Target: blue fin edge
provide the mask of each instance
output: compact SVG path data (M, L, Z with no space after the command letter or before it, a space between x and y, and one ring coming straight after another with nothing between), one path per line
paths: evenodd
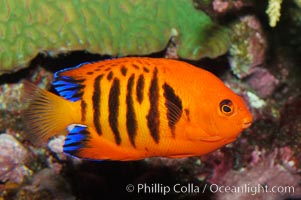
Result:
M74 67L70 67L65 69L60 70L54 73L54 80L52 84L57 92L59 93L59 95L70 101L74 102L80 100L82 94L80 91L84 86L80 84L84 79L78 80L71 78L73 77L65 76L61 76L60 73L71 70L79 68L83 66L83 65L90 64L90 62L84 62L86 63L82 63Z
M69 77L65 76L61 76L54 80L54 81L52 84L57 92L59 93L59 95L70 101L74 102L80 99L82 95L81 88L82 90L85 86L81 84L80 83L85 79L79 80L75 80Z
M63 72L75 69L82 67L82 66L87 64L91 64L93 62L85 62L83 63L82 63L78 65L73 67L69 67L58 71L54 73L54 79L56 79L60 77L60 75L59 74Z
M81 148L85 146L84 142L85 143L88 137L89 133L87 130L87 126L76 124L70 131L69 129L69 133L66 137L65 142L63 146L63 149L64 153L76 156L76 152Z

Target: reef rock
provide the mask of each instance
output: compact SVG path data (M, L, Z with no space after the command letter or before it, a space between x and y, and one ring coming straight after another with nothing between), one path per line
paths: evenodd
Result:
M243 17L237 22L232 26L232 38L233 42L230 48L229 55L229 59L231 68L234 74L239 78L243 78L253 73L255 68L263 64L265 60L266 54L267 42L264 34L263 33L261 25L259 20L255 16L250 15Z
M218 183L214 183L212 187L215 191L217 185L231 188L233 190L226 192L216 192L217 198L215 199L232 200L245 200L252 199L259 200L264 199L269 200L294 198L301 195L300 178L293 157L293 153L287 146L279 149L276 148L273 152L267 155L264 152L258 155L259 151L253 152L252 155L253 158L249 168L241 169L240 171L230 170L221 178L220 178Z
M30 175L31 171L24 165L24 163L27 157L28 153L27 149L12 136L8 134L1 134L0 137L0 180L3 181L8 181L16 183L22 183L24 178L24 176Z
M61 176L57 174L50 169L49 168L45 168L37 173L33 178L31 185L24 186L17 194L15 198L17 200L38 200L42 199L45 200L75 200L75 197L71 194L71 190L70 186L66 180Z

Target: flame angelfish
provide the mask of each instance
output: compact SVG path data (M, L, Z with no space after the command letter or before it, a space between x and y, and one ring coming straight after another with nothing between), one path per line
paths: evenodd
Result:
M175 158L202 155L215 150L235 140L240 132L251 125L252 117L241 97L235 94L211 73L183 62L169 59L139 58L122 58L83 64L76 67L60 71L55 74L53 85L60 96L38 88L28 82L24 83L30 94L31 102L25 114L25 119L35 142L42 142L62 131L67 129L65 142L63 148L64 152L76 157L97 160L136 160L148 157L159 156Z

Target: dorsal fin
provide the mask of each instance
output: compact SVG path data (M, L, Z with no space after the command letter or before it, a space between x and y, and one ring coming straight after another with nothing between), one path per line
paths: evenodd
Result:
M80 99L82 99L81 98L83 94L83 88L86 86L82 84L85 79L78 79L78 80L68 77L64 76L60 76L56 78L52 84L56 90L59 94L61 96L70 101L74 102Z
M70 101L74 102L82 98L83 92L83 88L86 86L82 83L85 81L85 77L81 76L82 75L76 76L61 75L62 73L67 74L63 72L66 72L74 70L88 63L84 63L75 67L62 70L59 71L54 74L54 81L52 84L57 92L59 93L59 95Z

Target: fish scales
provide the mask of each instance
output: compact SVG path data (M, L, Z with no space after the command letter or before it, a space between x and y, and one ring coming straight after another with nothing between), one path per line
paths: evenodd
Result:
M147 119L147 125L150 131L152 137L156 143L159 143L160 136L159 133L160 120L159 119L160 115L159 110L159 92L158 73L158 69L156 68L154 68L153 73L153 77L152 77L150 86L148 94L150 105L149 111L146 117Z
M243 101L212 74L180 61L165 59L139 58L121 58L92 63L84 63L76 67L60 71L55 74L55 80L53 84L60 95L66 100L45 91L41 91L31 86L32 90L42 94L34 100L27 113L28 123L32 125L43 140L50 136L55 135L54 131L68 127L68 131L64 149L66 153L77 157L90 159L133 160L154 156L179 157L185 157L207 153L234 140L240 132L251 124L252 118ZM33 117L42 111L44 104L35 105L44 98L47 103L53 104L59 101L63 120L55 119L59 126L52 129L43 126L42 122L52 122L46 114L40 119ZM230 111L237 112L233 118L232 113L222 113ZM223 105L228 108L222 109ZM241 124L237 122L242 120Z
M133 72L132 74L128 80L127 86L126 103L126 124L128 136L131 143L135 148L135 139L137 132L137 123L136 114L134 106L133 93L133 88L135 79L135 75Z
M141 104L143 99L143 95L144 85L145 79L143 74L140 74L136 85L136 93L137 101Z
M120 80L116 78L114 78L112 85L110 89L108 101L109 101L109 122L112 132L113 132L116 143L118 146L121 142L120 133L118 125L120 120L118 120L118 116L120 112L121 106L119 106L120 104L119 100L120 92Z
M101 106L100 102L101 98L101 87L100 82L103 76L103 74L97 76L94 81L93 88L94 89L92 95L93 114L93 122L96 130L99 135L103 134L102 133L100 119L101 114L100 110ZM84 101L84 98L81 100ZM85 121L82 122L85 123Z
M85 100L82 99L81 102L81 120L84 124L86 120L86 114L87 110L86 112L87 104L85 101Z
M162 106L159 109L158 100L159 96L158 73L158 69L153 66L141 66L140 62L135 64L129 64L129 66L124 65L108 68L98 72L102 74L95 77L92 96L93 114L93 118L94 126L98 134L101 135L102 133L101 127L107 127L107 124L103 124L106 120L109 124L112 130L106 130L107 134L110 133L109 137L112 141L112 134L116 144L119 145L123 143L127 146L129 142L134 148L136 143L137 128L142 124L148 127L148 135L153 139L155 143L159 143L159 127L160 125L159 112L162 112L162 117L166 116L166 118L161 121L168 121L167 114L166 115L167 110L164 110ZM144 109L148 112L137 114L144 117L139 117L137 121L136 116L137 111L141 111L145 104L141 105L144 96L146 96L149 104L149 109ZM108 108L108 113L107 120L105 114L102 118L101 108ZM153 79L148 78L148 88L144 87L145 81L145 76L153 76ZM118 103L125 97L127 99L125 104ZM105 94L107 95L101 97L101 91L110 91ZM107 79L110 83L106 83L106 80L101 80L103 76L108 78ZM150 73L150 67L153 67L153 74L145 75ZM123 114L119 114L124 111L128 111L125 118ZM127 76L127 71L131 71L132 76ZM83 99L90 98L84 94ZM129 86L125 87L129 82L133 82ZM138 78L135 79L135 74L139 74ZM144 133L142 140L147 138ZM152 104L152 99L156 99ZM124 81L120 81L121 78Z

